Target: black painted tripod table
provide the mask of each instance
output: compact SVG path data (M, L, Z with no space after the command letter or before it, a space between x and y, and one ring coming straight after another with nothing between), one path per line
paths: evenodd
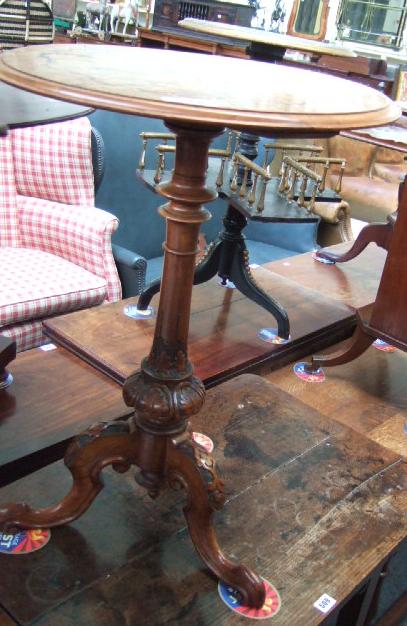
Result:
M166 202L159 210L167 222L163 278L153 344L140 369L126 379L123 391L125 402L134 408L134 415L127 421L97 424L78 436L67 450L65 462L73 477L73 487L59 504L43 509L35 509L23 504L0 505L1 526L40 527L61 525L79 517L89 506L102 487L100 472L108 464L121 473L134 464L138 467L137 481L155 498L164 487L184 488L187 494L187 504L184 511L193 543L206 564L219 578L240 591L247 605L262 607L265 591L263 580L246 566L235 564L224 556L217 542L211 514L225 502L224 486L217 474L214 458L193 441L188 420L204 406L205 388L194 375L187 351L191 295L199 226L211 216L203 205L216 197L216 192L204 185L210 141L227 127L266 136L327 136L343 130L387 124L400 116L399 108L382 94L362 85L307 71L250 61L166 51L122 47L77 45L72 47L45 45L6 52L0 58L0 79L27 90L83 105L132 114L161 118L176 136L176 160L172 180L157 187ZM142 210L135 197L135 210ZM241 76L250 76L250 82L243 81Z

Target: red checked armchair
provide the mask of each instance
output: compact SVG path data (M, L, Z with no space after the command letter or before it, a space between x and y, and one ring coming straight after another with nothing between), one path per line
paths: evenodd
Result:
M94 183L91 146L91 126L87 117L66 122L13 130L0 138L0 305L0 334L16 339L19 352L45 343L41 322L46 318L79 309L121 299L121 285L112 253L111 236L118 226L118 221L114 215L94 207Z

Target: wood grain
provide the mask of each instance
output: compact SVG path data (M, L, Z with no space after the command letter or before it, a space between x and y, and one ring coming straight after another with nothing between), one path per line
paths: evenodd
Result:
M0 392L0 485L4 484L61 458L71 438L86 427L99 420L110 420L129 415L131 411L123 401L120 387L76 357L59 347L55 350L47 352L35 349L19 354L9 367L14 379L13 385Z
M192 18L186 18L178 22L178 26L196 32L225 37L229 37L232 39L266 44L272 47L280 47L314 53L316 55L324 55L350 58L354 58L357 56L355 52L349 49L336 45L319 41L314 41L308 38L294 36L248 27Z
M289 278L303 286L319 292L355 308L359 309L370 304L374 301L387 254L384 250L374 245L369 245L364 252L355 259L343 264L329 265L315 261L309 253L271 262L263 267L283 277ZM344 243L325 249L331 252L344 253L352 244Z
M194 429L212 436L215 444L215 456L227 485L228 501L224 510L216 514L218 534L228 553L248 562L277 587L282 599L282 608L272 621L277 626L321 625L324 617L312 605L325 591L337 600L338 611L349 595L375 571L406 535L406 507L407 469L400 456L377 445L360 434L324 416L257 377L246 375L210 390L204 410L194 418ZM0 594L9 613L24 626L92 626L120 626L125 622L145 626L173 623L230 626L247 625L247 620L230 612L217 597L216 581L207 574L195 554L181 516L182 492L166 492L153 503L134 483L132 471L120 476L109 471L105 477L106 487L87 514L71 526L55 530L46 549L20 559L3 559ZM57 464L0 491L0 501L19 498L44 505L57 498L69 482L61 464Z
M10 84L44 95L93 107L134 114L200 124L256 129L260 135L293 134L297 136L315 136L319 134L334 134L342 130L386 124L400 117L400 109L386 96L366 86L335 77L299 69L247 60L242 67L241 59L121 46L93 46L78 44L72 47L47 45L16 49L0 57L0 78ZM242 72L250 78L250 90L240 79ZM185 80L190 76L203 76L205 80L195 81Z
M309 351L316 341L325 346L337 339L348 336L354 323L354 311L346 305L313 290L303 288L300 284L258 267L253 274L259 285L279 301L287 310L291 323L291 343L283 345L272 345L257 338L257 332L264 327L275 327L274 318L239 292L221 287L215 279L193 288L189 338L189 356L195 368L196 373L207 385L223 379L263 360L277 361ZM123 309L127 302L134 303L138 300L134 298L128 300L50 319L45 322L46 333L52 338L96 366L119 382L123 382L128 375L139 367L141 360L150 350L156 319L133 320L124 316ZM153 306L157 305L157 295L153 301Z
M262 368L262 374L275 385L326 415L333 416L335 420L344 424L366 435L382 445L393 450L399 454L407 455L407 438L403 429L407 416L407 398L405 390L405 373L407 365L407 355L400 350L390 353L380 351L372 346L363 355L353 362L325 370L326 378L324 383L316 385L302 381L296 377L292 371L292 364L277 371L267 373L266 368ZM343 346L332 346L327 352L335 352ZM310 357L301 360L310 361Z

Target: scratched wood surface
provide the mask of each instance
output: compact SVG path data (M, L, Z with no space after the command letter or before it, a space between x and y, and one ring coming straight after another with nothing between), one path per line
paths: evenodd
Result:
M373 302L376 296L379 282L387 255L386 251L371 243L357 258L343 264L329 265L315 261L310 253L295 256L290 258L271 262L263 267L283 277L289 278L299 283L303 286L314 290L359 309ZM329 248L331 252L342 253L351 247L351 243L343 243Z
M1 608L0 609L0 626L16 626L16 622L10 618L7 614L3 612Z
M14 378L13 384L6 389L0 391L0 485L41 467L62 457L68 441L81 430L96 421L113 419L130 414L130 409L124 404L120 387L93 368L59 346L56 350L45 352L39 349L34 349L20 354L8 367Z
M97 108L169 120L241 129L248 128L262 136L276 136L280 133L296 137L335 134L341 130L361 128L389 123L400 117L400 108L380 92L361 84L324 74L275 64L244 60L227 57L162 50L116 46L78 44L74 46L49 45L15 49L0 58L0 78L10 84L41 94ZM250 76L250 90L245 82L235 80L243 71ZM205 80L195 81L186 80L187 76L205 76Z
M407 391L406 386L407 354L399 349L390 353L381 351L372 346L361 356L347 364L325 369L326 379L322 384L314 384L302 381L295 376L291 364L271 373L265 367L258 371L275 385L326 415L366 435L370 438L402 455L407 457L407 435L403 428L407 421ZM339 351L345 344L329 348L325 353ZM310 360L306 358L300 360L305 361Z
M228 502L223 510L215 514L219 540L228 554L248 563L277 587L282 599L282 608L272 621L274 626L311 626L322 623L323 617L312 605L324 592L334 597L339 607L406 535L407 468L400 455L383 448L354 430L328 418L256 376L245 375L211 389L204 410L194 418L193 429L210 434L215 444L214 454L227 484ZM154 502L134 483L132 470L123 476L106 470L105 488L84 517L67 527L53 530L51 542L41 551L25 557L0 557L0 599L13 618L24 626L122 626L128 624L155 626L162 624L232 626L249 623L229 611L218 598L216 584L194 552L181 512L183 493L166 491ZM0 491L0 502L23 499L42 506L56 501L71 483L60 462Z
M316 290L304 287L290 278L280 276L261 267L253 270L253 277L263 289L278 300L287 310L291 324L291 343L284 345L274 345L263 341L256 336L262 327L276 327L275 319L270 314L237 291L221 287L215 279L193 288L189 341L189 356L199 377L207 384L223 379L263 360L277 361L310 351L314 345L326 346L348 335L354 322L354 309ZM149 353L152 343L155 324L155 319L134 320L124 316L123 309L126 303L136 303L136 298L125 301L86 310L54 318L45 322L46 333L54 340L84 358L119 382L123 382L128 375L139 367L141 359ZM366 298L371 302L375 298L379 277L373 270L370 288L366 288ZM158 300L157 295L152 303L156 308Z

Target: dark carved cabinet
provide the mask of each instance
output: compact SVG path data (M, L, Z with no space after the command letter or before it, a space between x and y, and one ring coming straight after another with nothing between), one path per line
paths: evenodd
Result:
M241 3L235 2L224 2L217 0L156 0L155 5L153 21L153 28L173 28L177 26L179 20L189 17L205 20L215 21L244 26L250 26L251 20L254 15L255 11L249 4L243 0Z

